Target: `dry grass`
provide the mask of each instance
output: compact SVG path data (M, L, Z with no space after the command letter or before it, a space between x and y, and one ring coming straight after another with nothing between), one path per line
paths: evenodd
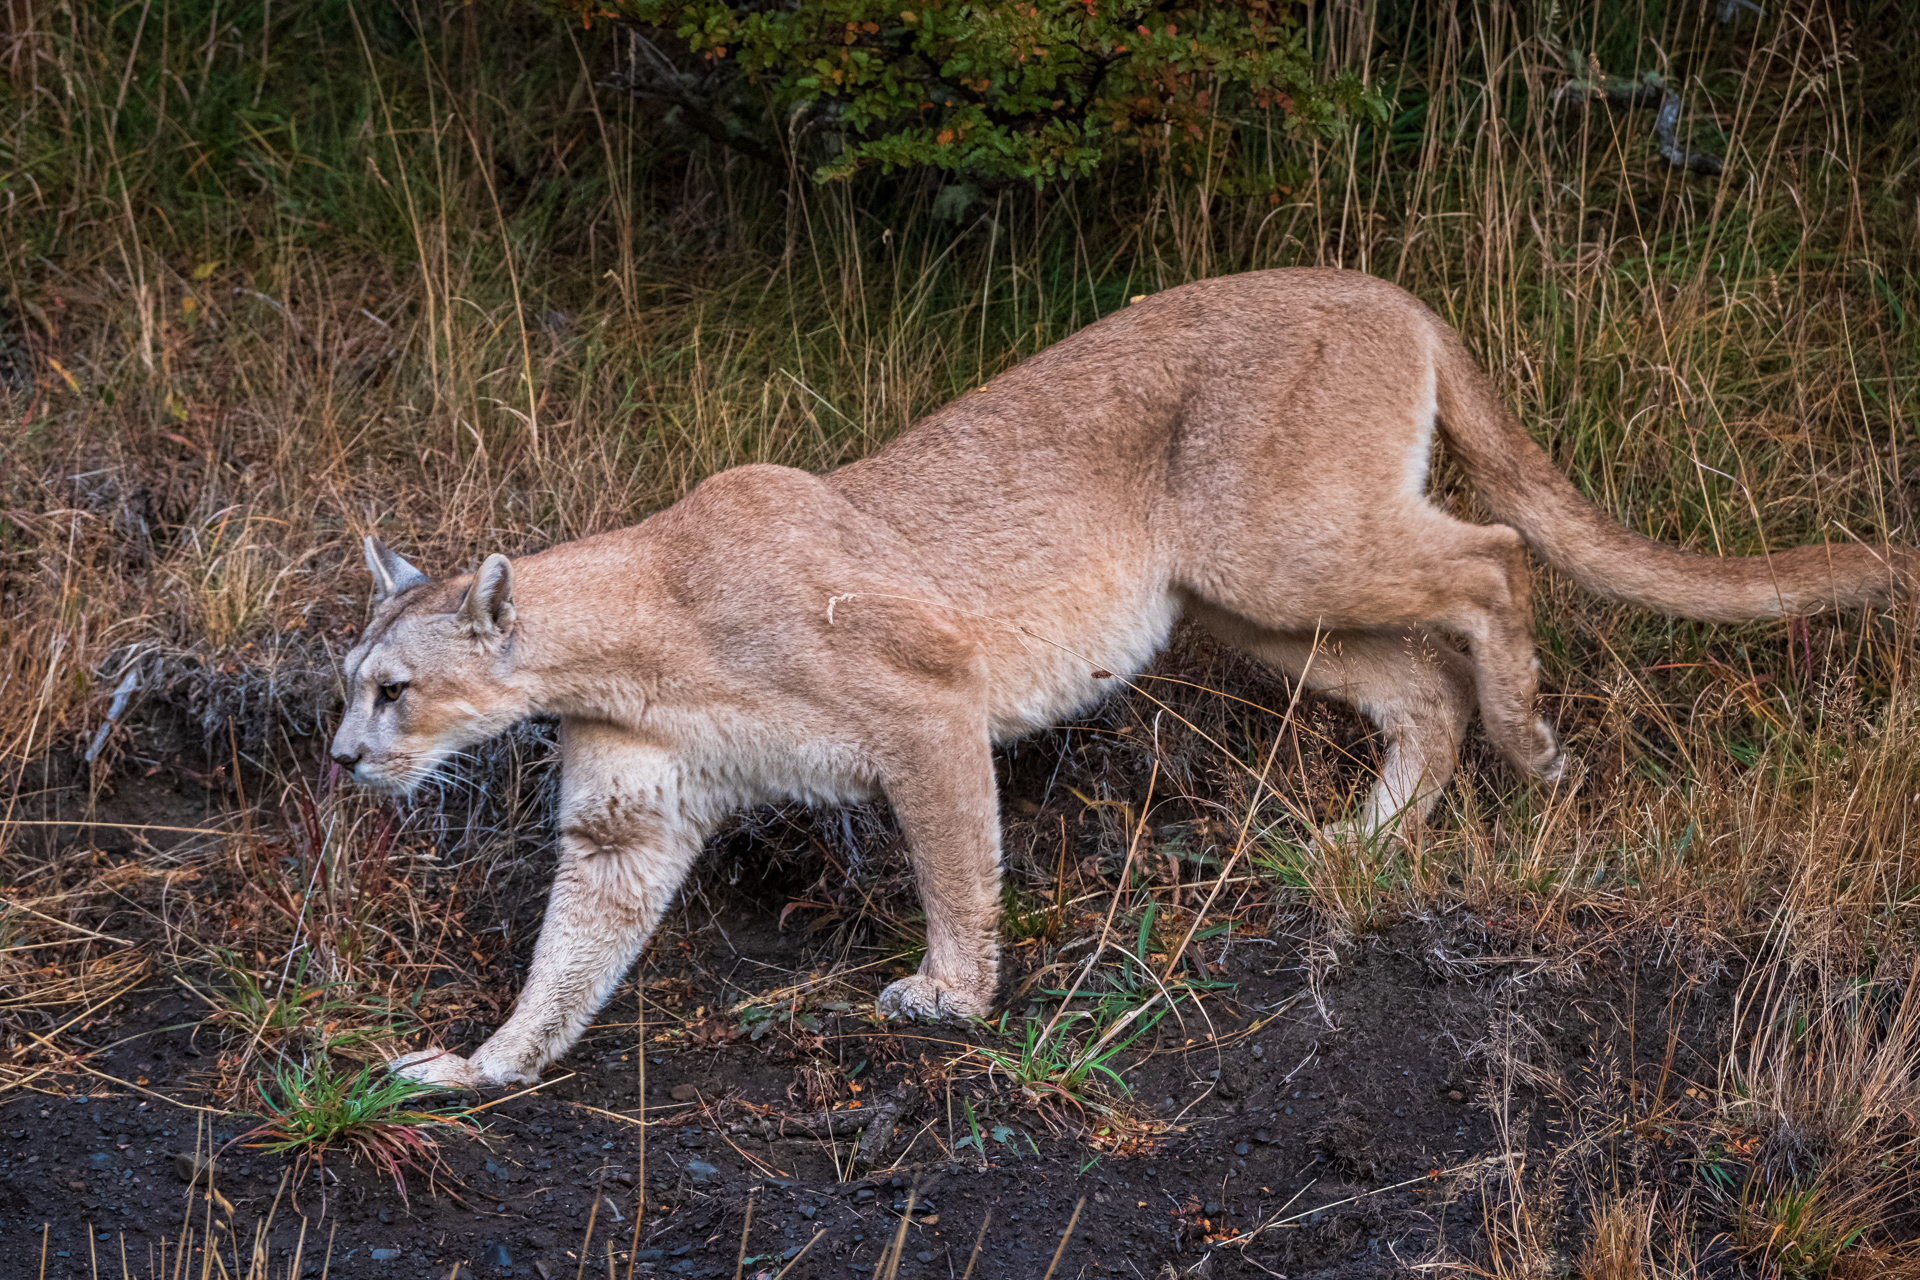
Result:
M1271 204L1123 171L1081 190L1002 193L965 225L932 218L935 183L823 189L663 139L664 124L592 84L622 54L614 40L472 5L425 20L415 41L396 9L338 24L313 7L228 36L196 2L166 0L128 12L15 5L4 102L0 466L0 770L7 777L0 1001L10 1031L2 1087L32 1087L91 1058L62 1036L151 970L199 981L231 1030L205 1082L223 1105L246 1105L264 1064L502 1011L511 935L474 931L497 878L538 848L546 779L537 731L463 764L437 804L402 819L332 785L316 762L342 652L365 607L357 538L373 529L427 566L450 569L640 519L721 467L761 460L821 469L860 455L926 410L1137 294L1224 270L1337 263L1401 281L1459 326L1563 467L1625 523L1671 542L1737 554L1815 540L1913 540L1920 299L1915 241L1920 45L1894 3L1777 6L1719 27L1710 11L1432 5L1377 40L1364 6L1340 4L1318 33L1332 62L1364 64L1397 104L1392 126L1331 145L1252 133L1220 166L1283 166L1293 192ZM1548 576L1538 606L1549 706L1581 768L1570 785L1522 791L1476 747L1435 834L1418 848L1324 850L1308 832L1361 786L1368 750L1349 719L1280 688L1197 640L1151 680L1058 740L1093 827L1070 862L1037 832L1009 834L1028 900L1051 904L1034 955L1096 925L1143 820L1153 847L1124 887L1128 917L1159 904L1148 964L1175 963L1216 875L1211 921L1279 904L1311 909L1331 949L1405 919L1471 911L1490 953L1537 954L1526 974L1574 976L1614 963L1674 966L1684 991L1733 974L1742 992L1718 1079L1683 1080L1627 1062L1600 1081L1502 1025L1481 1046L1490 1107L1522 1147L1531 1105L1582 1118L1556 1152L1479 1173L1485 1252L1457 1263L1475 1274L1685 1275L1719 1237L1791 1274L1890 1274L1914 1201L1919 724L1909 615L1714 629L1600 604ZM1539 22L1628 75L1669 54L1694 124L1723 131L1728 166L1717 180L1678 174L1656 157L1649 116L1569 101ZM183 768L247 811L206 834L47 842L27 820L86 818L133 774ZM889 895L847 891L885 842L868 821L800 827L836 867L818 881L851 944L886 930ZM90 770L76 763L129 670L141 689ZM1438 498L1468 512L1473 498L1443 471ZM141 929L140 947L100 937L109 921Z

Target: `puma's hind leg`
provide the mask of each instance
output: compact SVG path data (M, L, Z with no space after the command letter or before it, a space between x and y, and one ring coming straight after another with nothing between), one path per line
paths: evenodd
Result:
M1467 638L1471 649L1478 701L1488 737L1522 775L1541 781L1557 781L1564 772L1564 759L1552 728L1536 711L1540 665L1535 655L1531 613L1531 577L1521 536L1506 525L1479 526L1455 524L1466 555L1455 554L1459 584L1454 608L1432 620Z
M1557 779L1563 763L1552 730L1535 712L1538 677L1531 625L1531 581L1522 537L1508 525L1469 525L1421 503L1400 510L1382 509L1366 526L1343 531L1340 542L1289 562L1285 545L1255 541L1198 579L1188 591L1208 610L1221 611L1253 630L1242 637L1247 648L1289 648L1273 636L1310 639L1315 630L1336 636L1357 657L1331 665L1328 688L1353 690L1349 696L1387 708L1409 699L1415 707L1434 695L1394 691L1416 668L1383 653L1371 640L1445 633L1467 642L1474 690L1488 737L1517 770L1530 779ZM1438 742L1439 734L1415 733L1420 742ZM1437 678L1419 680L1422 691L1438 687ZM1439 658L1449 672L1459 671L1453 658ZM1414 721L1433 719L1416 709ZM1286 564L1284 574L1266 566Z
M1383 632L1340 632L1318 635L1274 631L1217 610L1202 609L1197 618L1223 640L1281 670L1288 678L1347 701L1377 725L1386 740L1386 752L1373 788L1347 826L1366 838L1394 832L1426 820L1452 775L1475 700L1474 670L1467 657L1430 632L1406 629Z

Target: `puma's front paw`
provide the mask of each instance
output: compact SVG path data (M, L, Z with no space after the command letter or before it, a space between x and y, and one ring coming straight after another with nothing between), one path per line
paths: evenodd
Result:
M470 1061L447 1049L429 1049L402 1055L391 1060L388 1067L394 1074L415 1082L444 1088L469 1090L478 1089L484 1082Z
M989 1010L991 1001L988 995L959 988L925 974L916 974L891 984L882 991L876 1004L882 1017L916 1020L937 1020L984 1016Z
M430 1049L402 1055L390 1061L390 1070L404 1078L442 1088L471 1090L537 1082L539 1073L515 1065L502 1054L489 1052L490 1045L483 1045L469 1060L447 1049Z

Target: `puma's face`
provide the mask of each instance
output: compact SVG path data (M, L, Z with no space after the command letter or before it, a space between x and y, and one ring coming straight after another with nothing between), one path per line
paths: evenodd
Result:
M406 795L426 780L440 763L459 751L500 733L528 713L524 696L509 682L510 578L505 557L491 556L453 612L446 611L447 598L407 563L369 539L368 558L375 575L378 607L363 639L346 657L347 703L331 749L333 759L368 788Z

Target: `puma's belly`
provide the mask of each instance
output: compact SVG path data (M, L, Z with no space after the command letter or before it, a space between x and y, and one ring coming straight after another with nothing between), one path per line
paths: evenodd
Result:
M1181 608L1167 582L1156 582L1097 596L1091 609L1081 596L1077 608L1039 606L1012 617L987 656L990 728L996 742L1006 741L1076 717L1149 664L1167 642Z

